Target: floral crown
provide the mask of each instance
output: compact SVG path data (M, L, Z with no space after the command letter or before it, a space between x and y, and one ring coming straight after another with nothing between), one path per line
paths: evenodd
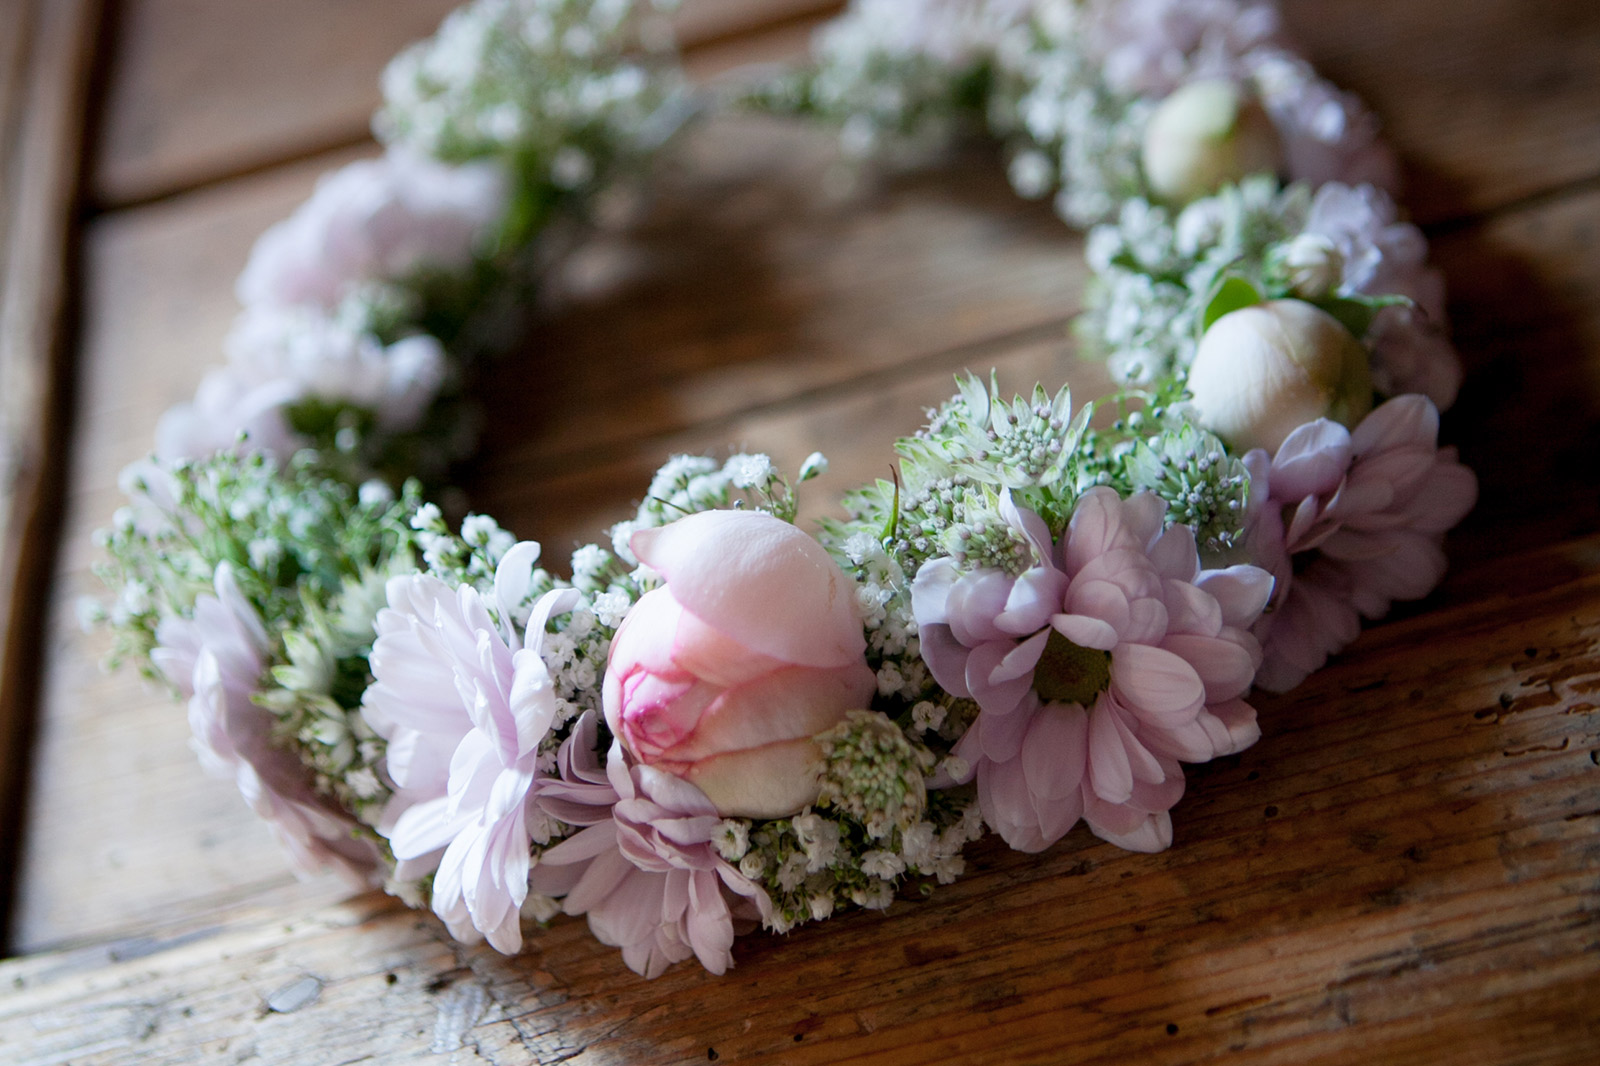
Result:
M1362 105L1319 78L1283 38L1273 4L1248 0L860 0L817 36L814 66L715 94L720 101L835 122L846 156L978 125L1003 143L1013 186L1088 232L1089 290L1075 329L1082 349L1105 360L1120 390L1087 404L1040 384L1015 397L972 373L898 450L895 475L852 491L814 536L796 525L796 488L826 468L814 454L790 481L763 455L670 458L632 517L574 552L565 576L483 514L452 523L425 496L468 448L470 383L578 224L657 156L708 98L684 81L655 8L625 0L476 0L390 64L374 126L386 150L322 178L311 200L260 238L236 287L243 307L221 365L160 422L154 454L124 474L130 501L104 535L116 651L185 698L202 763L236 783L303 873L331 868L435 911L457 938L518 952L526 924L578 914L641 975L690 957L722 974L736 934L761 926L777 931L957 879L965 845L991 830L1018 851L1043 851L1078 825L1133 852L1169 848L1185 765L1241 751L1261 737L1249 693L1292 689L1395 601L1424 597L1443 576L1442 537L1475 502L1476 480L1436 438L1461 374L1444 329L1442 281L1388 193L1397 168Z

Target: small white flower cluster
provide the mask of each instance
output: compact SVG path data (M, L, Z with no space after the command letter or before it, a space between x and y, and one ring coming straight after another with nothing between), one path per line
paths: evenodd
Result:
M619 588L597 594L593 600L583 600L561 620L561 629L546 636L541 655L549 672L556 697L556 718L541 755L541 767L547 772L553 771L555 753L571 724L586 710L601 711L601 683L615 630L634 599L626 590Z
M1257 0L855 0L845 16L819 32L814 50L816 67L801 105L841 120L846 150L865 155L891 137L945 130L965 114L987 120L990 130L1011 143L1010 176L1019 193L1031 199L1053 194L1060 217L1080 227L1109 219L1126 198L1148 194L1143 156L1147 126L1163 101L1184 86L1206 80L1231 85L1270 122L1283 171L1294 181L1394 184L1395 160L1377 136L1377 123L1358 101L1324 81L1284 40L1274 5Z
M382 81L385 104L375 119L375 129L388 143L403 143L440 158L458 162L490 156L514 161L526 185L553 195L591 191L604 183L609 171L657 147L682 119L673 105L681 90L675 67L665 55L642 61L641 46L655 45L660 53L669 39L659 19L641 18L635 0L479 0L450 14L434 37L411 47L390 62Z
M909 577L879 539L866 532L855 531L834 547L836 556L842 554L841 567L855 584L858 610L866 633L868 662L876 671L880 696L909 703L925 699L946 698L931 677L921 657L916 623L912 614Z
M660 526L701 511L749 506L792 523L796 512L796 501L787 481L766 455L739 453L720 464L706 456L674 455L657 470L634 518L616 524L609 530L615 555L630 565L638 565L628 541L636 531ZM815 454L802 466L801 481L825 467L825 460ZM632 580L641 587L654 579L643 573Z
M962 110L981 103L993 47L1007 30L1024 20L1033 0L856 0L845 14L822 28L814 40L817 68L805 88L804 106L842 120L841 144L847 156L864 157L892 138L917 137L935 139L947 133Z
M1269 248L1298 234L1308 215L1310 196L1305 186L1294 185L1280 192L1274 179L1260 176L1191 203L1176 214L1139 198L1124 201L1114 221L1094 227L1087 237L1086 258L1094 274L1086 291L1086 309L1074 327L1090 353L1107 358L1112 377L1122 384L1144 387L1181 372L1193 360L1201 317L1215 281L1224 270L1244 273L1260 283Z
M1020 194L1034 200L1053 193L1057 214L1072 225L1086 225L1108 217L1123 200L1144 191L1139 162L1142 131L1154 104L1111 91L1083 48L1084 16L1076 4L1041 3L1030 25L1006 35L996 53L996 90L988 110L992 130L1012 142L1011 181Z
M718 852L745 876L764 883L774 907L766 926L781 934L804 922L826 920L842 905L872 910L887 909L906 878L931 878L939 884L951 884L964 870L963 849L984 832L978 805L947 794L933 794L925 817L876 837L864 832L859 822L832 809L808 809L790 819L753 823L742 819L724 820L715 841Z

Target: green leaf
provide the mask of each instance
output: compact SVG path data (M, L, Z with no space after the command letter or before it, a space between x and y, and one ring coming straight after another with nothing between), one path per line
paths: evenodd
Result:
M1262 292L1251 282L1243 278L1229 275L1220 279L1213 289L1202 316L1201 329L1202 334L1223 316L1234 311L1261 303L1264 299Z
M1405 296L1395 295L1379 296L1332 296L1311 302L1337 320L1359 339L1364 340L1376 316L1385 308L1395 306L1412 306L1415 302Z

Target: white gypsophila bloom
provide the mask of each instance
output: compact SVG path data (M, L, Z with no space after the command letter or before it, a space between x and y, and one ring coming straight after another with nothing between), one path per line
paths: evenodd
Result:
M719 853L730 862L737 862L745 856L750 847L748 824L738 819L727 819L722 822L714 841Z
M595 617L605 626L612 629L617 628L632 605L631 599L625 591L613 590L601 593L594 598L592 608Z
M742 454L731 457L725 465L725 472L734 486L741 489L748 489L767 485L776 475L776 471L769 457L763 454Z
M375 159L354 162L321 178L311 198L286 220L268 229L258 240L237 285L237 295L245 307L311 305L332 312L354 288L369 282L401 281L422 269L459 270L480 250L505 211L508 193L506 177L499 164L480 162L457 166L440 162L398 145Z
M382 430L401 431L415 427L438 392L446 374L446 356L438 339L426 334L410 335L385 346L375 335L355 329L314 306L293 307L262 304L245 309L225 342L232 372L255 387L286 393L286 404L309 398L348 403L372 412Z
M876 880L862 888L852 889L850 893L851 900L863 909L874 910L887 909L893 901L894 893L892 884L886 881Z
M542 925L550 921L561 913L562 907L560 900L530 890L520 909L522 918Z
M585 190L604 180L601 171L613 161L638 156L654 147L681 121L670 105L680 81L675 69L664 63L643 65L632 30L635 3L612 0L478 0L450 14L433 37L413 45L390 62L381 79L385 104L373 123L381 138L455 161L493 155L513 160L553 188L567 192Z
M887 880L897 877L905 871L905 864L899 856L886 850L871 850L861 856L861 871L869 876Z

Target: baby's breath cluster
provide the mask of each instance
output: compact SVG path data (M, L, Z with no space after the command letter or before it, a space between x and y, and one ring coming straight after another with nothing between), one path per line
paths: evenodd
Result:
M1095 227L1089 233L1085 255L1094 274L1086 290L1086 307L1075 328L1087 352L1107 359L1114 378L1123 384L1149 388L1181 374L1194 357L1207 307L1221 278L1228 275L1266 289L1268 257L1304 227L1311 198L1307 187L1295 185L1280 191L1275 178L1252 178L1188 205L1177 213L1139 198L1124 201L1114 220Z
M139 463L123 476L131 500L97 536L109 558L97 571L117 595L110 607L87 608L93 619L109 622L115 636L113 663L131 659L149 676L157 675L148 658L162 617L187 616L196 597L210 591L218 564L233 565L241 591L263 617L297 627L313 608L338 613L350 587L362 587L373 573L409 565L415 537L408 518L420 505L420 487L409 483L398 498L387 486L374 482L357 486L326 474L312 453L300 453L284 467L258 452L243 456L229 450L202 460L163 466Z
M963 793L930 793L923 815L902 828L895 826L875 838L859 820L834 808L808 809L791 818L754 822L737 818L724 821L715 840L720 853L746 876L762 883L774 905L769 927L783 933L804 922L827 919L839 908L853 906L878 910L887 908L905 883L919 880L924 894L934 885L951 883L964 871L963 847L983 833L977 804Z
M681 121L682 87L670 55L671 35L660 15L669 3L636 3L632 0L479 0L449 15L436 35L411 47L391 62L383 77L384 105L374 121L379 135L390 144L401 143L451 163L494 157L509 164L520 184L518 209L531 226L551 203L602 187L609 175L638 162L665 139Z

